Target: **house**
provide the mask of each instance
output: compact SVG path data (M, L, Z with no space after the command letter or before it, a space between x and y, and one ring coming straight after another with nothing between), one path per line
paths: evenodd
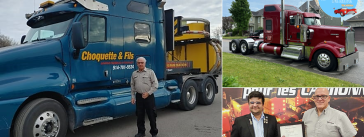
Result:
M313 1L309 1L309 12L313 13L320 14L321 18L320 20L321 24L322 25L339 26L341 26L341 18L339 17L333 17L327 14L320 8L318 3L317 0ZM304 12L307 12L307 1L299 7L300 10Z
M362 12L350 18L343 22L344 26L350 26L354 28L355 32L355 41L358 42L364 42L364 36L363 38L364 34L364 12Z
M263 9L256 11L257 12L251 11L252 15L249 21L249 29L250 33L252 33L260 27L264 28L263 27L263 17L264 7Z

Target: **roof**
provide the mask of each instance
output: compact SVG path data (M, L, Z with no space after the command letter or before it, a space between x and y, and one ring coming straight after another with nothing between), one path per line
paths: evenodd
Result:
M364 19L364 12L362 12L346 20L347 21L363 21Z
M310 6L317 11L318 10L320 10L320 8L316 3L315 1L308 1L310 2ZM308 12L306 11L307 9L307 1L299 7L300 10L304 12Z
M343 26L350 26L349 22L345 21L343 21Z
M263 16L264 9L265 8L261 9L255 12L253 11L251 11L254 17L255 16Z

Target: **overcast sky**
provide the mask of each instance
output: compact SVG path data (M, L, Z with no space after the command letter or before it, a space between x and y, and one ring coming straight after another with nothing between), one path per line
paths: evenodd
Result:
M210 28L212 34L213 30L222 26L222 11L221 13L222 5L222 0L166 0L167 2L165 6L165 10L173 8L175 16L180 16L192 18L203 18L209 20L211 25Z
M11 38L20 43L21 36L26 34L29 28L26 24L26 20L25 15L27 13L32 13L35 9L37 12L40 3L41 3L47 0L0 0L0 33ZM222 18L221 19L222 14L221 10L222 4L222 0L166 0L167 2L164 9L171 9L171 8L175 10L175 16L191 17L198 18L203 18L209 20L211 24L211 30L221 26ZM55 0L53 1L59 1Z
M253 11L257 11L265 7L264 6L264 5L271 4L281 4L281 0L248 0L250 6L250 10ZM231 14L228 9L230 8L233 0L223 0L223 10L222 8L223 15L224 17L231 16ZM299 7L307 1L308 0L284 0L285 4L289 5L293 5L294 6ZM356 8L358 13L362 12L363 10L364 5L363 2L364 0L357 0L358 2L357 6ZM348 16L342 17L342 20L346 20L352 17L352 15ZM352 0L354 1L356 0Z

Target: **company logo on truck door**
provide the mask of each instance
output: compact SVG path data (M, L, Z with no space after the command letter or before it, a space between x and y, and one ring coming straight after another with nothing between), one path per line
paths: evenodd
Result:
M125 54L122 53L124 52L120 52L117 54L113 52L103 53L92 53L88 51L83 51L81 57L82 55L81 60L94 61L98 61L98 62L102 61L113 60L129 60L134 59L134 54L131 52L125 52Z

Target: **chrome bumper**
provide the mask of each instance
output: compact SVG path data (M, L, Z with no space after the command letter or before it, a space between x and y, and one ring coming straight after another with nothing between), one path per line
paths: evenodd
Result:
M346 56L342 58L338 58L338 66L337 71L344 71L346 70L353 65L358 64L359 60L359 53L358 51L350 55Z

